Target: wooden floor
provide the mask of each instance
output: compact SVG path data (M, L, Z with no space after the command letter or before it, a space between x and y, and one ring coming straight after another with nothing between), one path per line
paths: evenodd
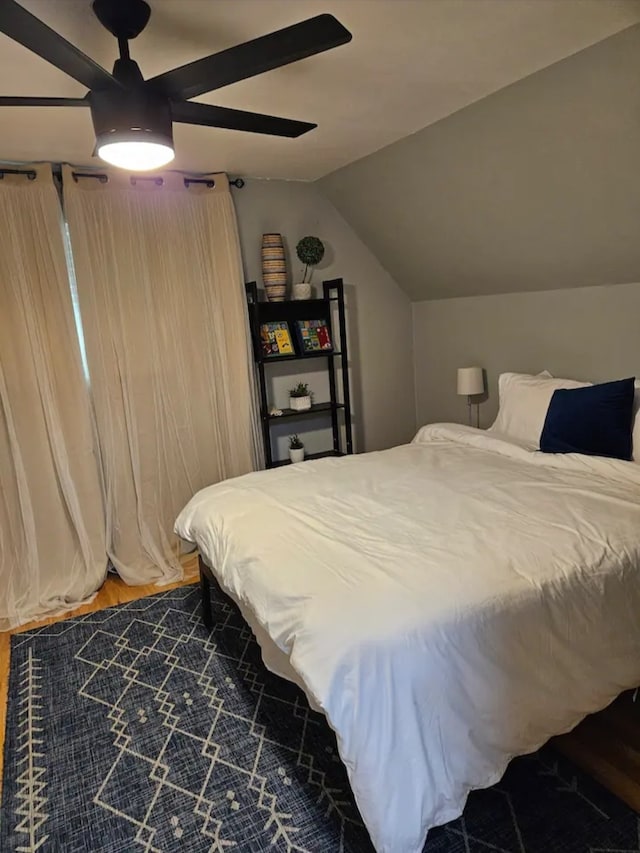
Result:
M118 576L110 574L92 602L62 614L26 624L13 631L0 632L0 795L2 790L4 750L10 653L10 635L85 614L128 602L195 582L198 578L197 556L193 555L183 561L185 576L183 580L173 584L160 586L155 584L132 586L125 584Z
M589 717L570 734L554 739L555 746L576 764L616 794L640 813L640 700L635 705L630 694L624 694L605 711ZM110 575L92 602L65 614L25 625L13 632L0 633L0 794L2 789L2 778L11 634L134 600L152 594L194 582L198 578L197 560L192 556L185 564L185 580L162 588L154 584L134 587L128 586L116 576Z

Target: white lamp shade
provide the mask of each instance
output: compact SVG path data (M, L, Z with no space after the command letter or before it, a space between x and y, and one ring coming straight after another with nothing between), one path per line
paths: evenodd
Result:
M484 384L483 369L480 367L466 367L464 368L459 368L457 372L457 394L466 396L484 394Z

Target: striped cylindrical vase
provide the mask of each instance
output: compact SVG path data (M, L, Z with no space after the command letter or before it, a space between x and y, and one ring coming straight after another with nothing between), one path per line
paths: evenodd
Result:
M269 301L284 301L286 296L286 285L287 273L283 242L281 234L269 233L262 236L262 267L265 292Z

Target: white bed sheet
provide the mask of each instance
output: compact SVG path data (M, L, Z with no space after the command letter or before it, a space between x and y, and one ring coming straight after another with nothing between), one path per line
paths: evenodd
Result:
M640 466L577 455L546 455L470 428L443 424L422 428L412 443L386 451L257 472L204 489L191 500L176 522L178 535L197 544L221 582L252 618L288 661L312 703L323 711L333 729L360 810L378 853L420 853L429 829L461 815L469 790L496 783L513 755L528 753L640 681ZM286 675L267 653L265 664Z

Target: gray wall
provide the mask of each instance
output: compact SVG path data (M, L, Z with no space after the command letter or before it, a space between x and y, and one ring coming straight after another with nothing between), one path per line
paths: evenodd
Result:
M489 427L497 412L497 377L502 372L510 371L536 373L545 368L557 376L593 381L604 381L634 375L640 377L640 283L525 293L414 302L413 313L418 424L443 421L467 422L466 398L456 396L456 371L458 367L478 365L487 371L489 398L480 406L481 426Z
M539 290L640 280L640 97L640 26L635 26L491 95L425 129L320 180L320 186L395 279L414 299Z
M358 451L380 449L409 441L415 430L415 407L411 327L412 317L409 299L314 184L290 181L248 180L244 189L233 191L237 213L246 278L262 286L260 250L262 233L274 231L282 233L288 248L290 277L299 281L303 269L295 257L295 245L302 236L313 234L324 240L326 257L314 273L313 281L319 292L323 279L343 277L346 293L355 432ZM328 398L325 373L319 366L298 377L299 364L289 362L268 368L274 380L271 386L272 398L279 407L287 406L287 389L296 381L309 381L318 401ZM301 434L309 452L332 446L321 422L303 421ZM279 428L278 455L286 456L285 436L291 429L289 424Z

